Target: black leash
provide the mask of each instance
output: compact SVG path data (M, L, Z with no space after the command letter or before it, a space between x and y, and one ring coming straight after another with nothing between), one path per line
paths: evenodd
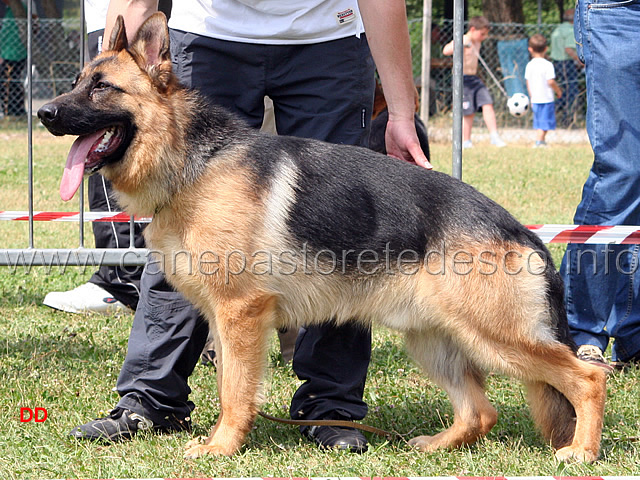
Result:
M275 417L260 411L259 415L266 419L279 423L290 425L303 426L337 426L351 428L369 432L379 436L385 437L390 440L400 436L398 434L389 432L375 427L346 420L294 420Z

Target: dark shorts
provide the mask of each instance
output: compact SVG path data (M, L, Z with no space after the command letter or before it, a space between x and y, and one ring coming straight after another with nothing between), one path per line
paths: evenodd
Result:
M531 106L533 114L533 129L547 131L556 129L555 106L555 102L549 102L551 103L537 104L533 103Z
M374 66L365 35L306 45L271 45L234 42L216 39L171 29L171 47L175 72L183 84L197 89L219 104L242 115L251 126L259 128L263 121L264 111L263 97L267 94L273 101L277 132L282 135L313 138L334 143L366 145L373 102L374 82Z
M466 116L476 113L484 105L489 104L493 104L493 99L488 89L477 75L464 75L463 80L463 115Z

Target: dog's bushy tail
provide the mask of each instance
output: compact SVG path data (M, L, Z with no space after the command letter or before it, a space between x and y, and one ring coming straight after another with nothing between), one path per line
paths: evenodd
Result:
M526 384L528 399L534 420L544 437L549 440L554 448L558 449L571 444L575 433L576 417L575 411L572 405L565 396L552 386L543 382L529 382Z
M577 346L570 332L565 304L564 291L564 284L560 275L553 267L553 262L545 273L547 284L547 302L549 306L551 321L553 327L558 341L566 345L575 353L577 352Z
M543 382L531 382L526 384L529 402L534 420L540 429L545 438L550 441L553 447L557 449L571 444L575 433L576 415L574 407L562 393L552 386ZM564 299L564 284L559 274L553 266L553 262L549 264L545 273L547 286L547 302L552 325L557 339L560 343L567 345L575 354L577 347L570 333ZM549 254L548 261L552 261Z

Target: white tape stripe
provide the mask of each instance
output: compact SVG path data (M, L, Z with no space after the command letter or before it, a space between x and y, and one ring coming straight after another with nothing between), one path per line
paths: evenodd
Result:
M619 243L621 242L636 230L622 227L614 227L608 230L604 230L594 233L589 239L588 243Z
M458 478L459 477L450 476L448 477L438 477L438 480L457 480ZM424 477L405 477L409 480L423 480L426 478Z
M160 478L155 478L145 479L148 480L166 480L168 479L162 478L158 477ZM138 480L140 479L136 479L130 478L132 479L118 479L121 480Z
M520 480L555 480L554 477L550 476L532 476L528 477L503 477L508 480L516 479L516 478Z
M51 221L69 221L78 222L80 218L80 213L72 215L66 216L60 216L62 217L52 219Z

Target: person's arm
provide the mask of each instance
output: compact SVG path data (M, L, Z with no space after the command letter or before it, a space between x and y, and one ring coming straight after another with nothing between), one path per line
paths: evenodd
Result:
M561 98L562 96L562 90L559 86L555 79L551 79L547 81L549 85L553 90L556 94L557 98Z
M444 47L442 51L443 55L448 56L452 56L454 52L454 44L453 40L444 46Z
M432 168L421 149L415 128L414 117L415 109L414 84L412 72L411 54L405 4L404 0L358 0L369 44L381 81L388 107L389 115L385 138L387 153L392 156L415 163L426 168Z
M110 0L106 21L104 37L105 46L109 45L112 28L118 15L123 15L128 41L132 41L138 29L146 19L154 13L158 11L158 0Z
M443 49L443 55L448 56L452 56L454 53L454 42L452 39ZM472 45L470 40L467 35L466 33L463 37L463 46L465 49L468 48L472 48Z
M580 59L575 48L570 47L566 47L565 49L565 53L570 57L580 66L584 66L583 62Z

